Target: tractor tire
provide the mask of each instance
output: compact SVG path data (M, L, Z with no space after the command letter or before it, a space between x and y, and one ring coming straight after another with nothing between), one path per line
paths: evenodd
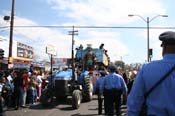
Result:
M83 101L87 102L92 100L93 94L93 85L91 76L87 75L89 76L85 76L83 83Z
M74 90L72 96L72 108L74 109L78 109L80 107L81 101L81 91L79 90Z
M40 98L41 105L45 107L50 105L52 103L53 99L53 94L51 90L49 89L44 89L42 94Z

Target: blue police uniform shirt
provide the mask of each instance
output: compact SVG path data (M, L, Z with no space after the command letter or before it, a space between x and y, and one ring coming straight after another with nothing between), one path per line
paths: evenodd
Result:
M146 64L143 65L138 74L135 81L134 82L131 92L128 97L128 104L127 102L128 109L128 113L127 111L128 116L138 116L138 114L141 108L141 106L144 100L144 93L147 91L161 78L175 65L175 54L168 54L164 55L162 60L154 61L150 63ZM175 70L174 73L173 71L169 77L168 77L159 85L151 92L147 99L146 103L148 107L148 115L157 116L175 116Z
M125 94L127 93L127 87L125 82L122 76L118 74L114 73L111 73L105 77L104 82L104 89L110 90L111 89L122 89Z
M96 90L98 87L99 91L99 94L103 94L104 81L105 76L103 77L99 77L96 82Z

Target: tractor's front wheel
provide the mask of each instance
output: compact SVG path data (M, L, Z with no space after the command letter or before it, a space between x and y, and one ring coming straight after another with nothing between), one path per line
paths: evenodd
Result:
M53 94L51 90L47 89L46 89L44 90L43 91L43 92L40 98L40 103L41 101L42 106L48 106L52 103L53 99Z
M81 101L81 91L79 90L74 90L72 96L72 108L77 109L80 107Z

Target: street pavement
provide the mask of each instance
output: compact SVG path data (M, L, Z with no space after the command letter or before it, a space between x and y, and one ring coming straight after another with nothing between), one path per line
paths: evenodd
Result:
M43 107L39 104L41 103L34 104L36 105L29 106L26 108L21 108L18 110L14 110L14 108L11 108L9 109L5 112L6 116L101 116L99 115L98 114L98 105L97 98L98 97L94 96L92 101L83 103L81 104L79 109L73 110L71 104L71 100L70 96L66 101L57 101L53 102L53 104L49 104L51 105L47 107ZM126 109L127 111L126 105L123 105L121 106L122 116L125 116L126 114ZM104 114L104 109L103 111L103 116Z

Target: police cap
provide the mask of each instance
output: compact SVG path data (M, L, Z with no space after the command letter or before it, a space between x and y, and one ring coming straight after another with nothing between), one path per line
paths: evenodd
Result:
M162 42L162 44L175 44L175 32L171 31L165 31L167 32L163 32L161 35L160 33L159 40L163 41Z
M108 69L111 71L116 71L117 67L116 69L116 65L112 64L108 66Z

